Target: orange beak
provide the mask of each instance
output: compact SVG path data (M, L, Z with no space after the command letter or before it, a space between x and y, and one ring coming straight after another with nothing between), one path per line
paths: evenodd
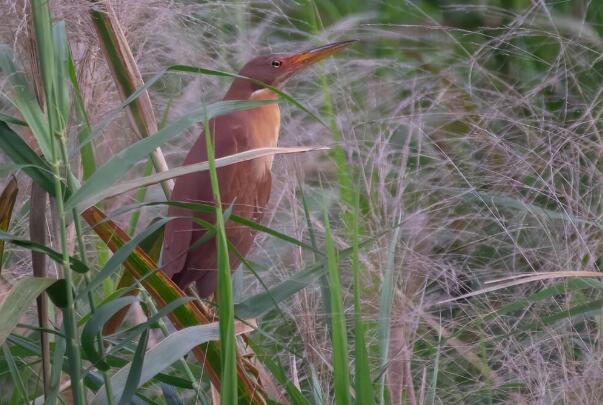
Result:
M315 48L288 55L282 58L282 62L286 69L283 75L279 79L277 84L282 84L292 76L310 66L322 60L339 52L357 41L355 40L350 40L346 41L342 41L329 44Z

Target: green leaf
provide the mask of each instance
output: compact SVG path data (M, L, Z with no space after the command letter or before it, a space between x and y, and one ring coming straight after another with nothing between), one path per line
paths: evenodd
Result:
M62 309L68 306L67 301L68 288L67 283L65 279L59 279L52 285L46 290L48 296L55 306ZM71 292L73 295L73 290Z
M279 303L290 297L310 284L317 278L325 273L325 268L324 263L320 263L311 266L307 269L296 273L286 280L266 291L253 296L239 303L235 304L235 311L237 318L241 319L257 317L265 313L274 308L274 302Z
M90 191L88 195L82 196L77 193L73 196L76 199L67 202L70 209L76 207L81 210L89 207L107 198L113 197L132 190L162 182L169 179L192 173L209 170L208 162L200 162L194 164L178 167L159 173L123 182L114 186L103 189L95 189ZM216 167L221 167L265 156L306 152L316 150L325 150L325 147L269 147L253 149L216 159Z
M56 404L56 399L57 399L60 387L60 379L62 372L64 360L64 356L66 349L66 342L64 338L56 339L56 342L52 359L52 364L50 382L49 391L46 399L45 404L50 405Z
M50 164L43 158L37 155L22 139L18 134L8 127L4 121L0 121L0 148L15 164L23 166L23 171L53 197L55 192L54 181Z
M37 252L44 253L49 257L58 263L62 263L62 254L46 246L28 240L16 239L13 235L0 231L0 240L7 241L15 245ZM86 273L89 269L82 261L74 257L70 257L70 268L79 273Z
M37 100L29 88L28 81L22 73L18 72L13 62L13 56L10 48L6 45L0 43L0 70L7 76L14 91L12 100L31 130L44 156L51 157L50 138L47 120L39 105Z
M327 257L327 263L331 313L332 333L332 344L333 350L332 359L332 363L334 371L334 381L335 399L337 405L346 405L351 403L348 360L348 347L346 323L341 287L339 277L339 266L338 259L331 234L329 221L326 206L324 212L325 234L325 238Z
M275 307L275 303L278 304L306 287L319 277L325 274L325 270L326 260L322 260L310 266L306 269L296 273L286 280L264 292L258 294L247 299L242 302L235 305L235 311L237 318L241 319L250 318L256 318ZM380 237L389 232L389 230L360 242L359 247L367 246ZM343 258L352 255L352 248L347 248L338 252L338 257Z
M59 21L53 24L52 29L53 38L55 67L54 72L54 105L56 110L57 124L55 130L62 133L66 128L68 123L71 107L69 90L69 64L70 56L65 25L64 21Z
M385 271L381 285L380 299L379 304L379 320L378 324L379 340L379 365L380 369L384 369L387 365L389 355L390 323L393 300L394 284L394 276L395 254L396 246L399 240L400 229L398 226L395 230L389 246ZM385 385L385 373L382 373L379 379L379 403L384 405Z
M231 214L227 217L229 218L224 217L226 222L227 219L238 224L249 227L259 232L265 233L283 241L287 242L311 251L318 255L324 256L324 254L312 246L290 236L246 218ZM190 203L174 201L160 201L158 202L146 202L138 204L135 204L113 211L112 215L119 215L141 207L164 205L186 208L200 213L215 214L215 209L213 205L198 203Z
M141 324L134 326L121 334L128 339L132 339L142 331L154 324L159 320L172 312L179 307L188 302L193 301L197 298L194 297L180 297L160 309L151 317L145 322Z
M219 339L219 329L218 324L214 324L195 326L186 328L171 334L147 352L144 357L144 362L145 366L142 370L137 388L149 381L161 372L165 370L178 360L184 356L195 347L206 342ZM132 365L128 365L121 369L112 376L111 383L113 390L113 398L116 402L123 394ZM108 400L105 389L100 389L97 393L92 402L93 405L107 404Z
M234 300L228 246L216 167L214 147L208 121L209 117L205 114L204 125L204 132L212 193L215 204L217 261L217 296L218 300L220 335L222 373L221 376L220 401L222 405L234 404L237 399L237 389L236 356L237 352L234 327Z
M523 309L529 304L547 299L559 294L566 294L572 291L578 291L584 289L588 289L595 288L603 291L603 282L593 279L568 279L549 287L545 288L525 298L520 299L505 305L486 317L486 319L490 319L516 311Z
M322 120L321 118L312 112L299 102L293 97L284 92L280 89L269 85L260 81L244 76L237 74L216 70L206 68L187 65L173 65L167 68L167 71L172 72L180 72L200 74L236 78L241 78L246 79L270 90L276 94L281 98L289 102L306 113L326 128L329 128Z
M0 112L0 121L2 121L8 124L11 124L21 126L25 126L29 125L26 122L14 117Z
M82 167L83 171L82 176L83 180L88 179L96 169L96 161L94 153L94 149L92 143L85 141L89 138L91 131L91 127L88 115L85 109L85 105L77 77L76 70L71 53L68 62L69 77L75 94L74 104L78 115L81 121L82 127L78 134L79 145Z
M85 201L113 184L133 166L163 144L204 119L206 113L209 119L217 116L240 110L254 108L264 105L274 103L274 101L223 101L199 108L177 119L156 133L133 144L123 149L96 171L66 202L65 207L66 211L73 209Z
M9 335L16 326L24 312L28 309L31 304L38 296L42 292L57 280L49 278L27 277L21 279L9 290L0 306L0 346L4 343Z
M601 308L603 307L603 299L598 299L600 300L596 300L582 304L573 306L565 310L557 312L551 315L544 317L540 320L543 325L551 325L560 321L570 319L575 317L589 314L594 312L594 315L599 316L601 312Z
M142 241L162 227L170 219L161 219L152 224L121 247L114 253L104 266L94 277L83 290L78 293L78 300L84 297L89 293L93 291L101 285L104 279L112 275L132 253Z
M20 374L13 356L7 343L2 343L2 349L3 355L6 361L14 384L16 388L16 392L20 397L21 401L24 403L28 403L29 401L26 388Z
M354 211L352 217L352 224L351 228L352 236L352 268L354 280L353 283L354 307L355 343L355 381L356 403L361 404L369 404L374 402L372 381L369 364L368 355L365 337L365 326L362 317L362 311L360 287L360 279L359 240L359 227L358 218L360 217L359 202L359 194L356 190L354 198Z
M118 405L125 405L129 404L139 385L143 366L144 364L145 354L148 342L149 334L149 330L145 329L134 354L123 392Z
M111 367L104 361L98 348L99 346L98 337L102 332L103 327L110 318L121 309L138 301L137 297L129 296L118 298L105 304L97 309L84 327L81 334L81 343L82 351L93 364L98 368L105 371Z
M291 379L287 376L285 371L276 356L272 358L264 353L263 352L261 347L255 343L252 339L248 339L247 342L256 354L256 355L261 362L270 372L281 385L284 386L291 400L294 405L310 405L310 402L304 398L302 394L296 386L292 383Z

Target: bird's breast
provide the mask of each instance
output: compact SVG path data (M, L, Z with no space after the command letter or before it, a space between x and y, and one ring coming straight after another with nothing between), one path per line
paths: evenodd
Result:
M273 147L277 146L280 128L280 110L278 104L274 103L253 109L248 110L249 118L249 127L250 143L252 148L258 148ZM250 100L277 100L277 95L268 89L260 89L251 94ZM273 155L260 158L254 160L254 168L258 170L271 170L273 159Z

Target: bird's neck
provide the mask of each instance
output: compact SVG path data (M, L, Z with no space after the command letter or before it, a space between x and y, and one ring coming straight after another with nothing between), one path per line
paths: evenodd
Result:
M252 81L237 78L233 82L224 97L224 100L248 100L251 96L255 90Z

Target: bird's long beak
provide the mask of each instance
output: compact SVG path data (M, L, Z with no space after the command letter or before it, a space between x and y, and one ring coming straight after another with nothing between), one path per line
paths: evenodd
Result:
M358 41L355 40L347 40L333 43L319 47L283 56L281 60L285 68L273 83L275 86L280 87L290 78L311 65L317 62L337 53L343 49Z
M350 40L346 41L342 41L329 44L289 55L284 60L285 66L289 66L290 70L298 71L304 68L328 57L337 53L343 49L356 42L356 40Z

